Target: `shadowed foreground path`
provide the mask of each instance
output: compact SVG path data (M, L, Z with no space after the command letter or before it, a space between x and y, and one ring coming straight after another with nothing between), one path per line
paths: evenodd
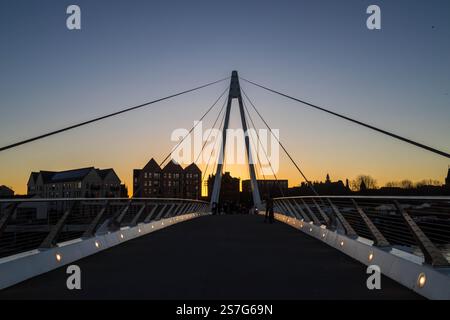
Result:
M366 287L367 275L365 266L324 244L288 226L278 222L273 225L264 224L260 216L208 216L179 224L125 243L76 262L82 270L82 290L69 291L66 287L66 266L22 283L0 292L0 299L118 299L306 299L415 299L421 297L384 276L381 282L382 290L369 291Z

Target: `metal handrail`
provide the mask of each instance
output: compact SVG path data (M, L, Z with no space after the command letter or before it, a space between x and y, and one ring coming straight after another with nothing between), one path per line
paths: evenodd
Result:
M295 199L299 199L320 198L324 199L331 198L356 199L378 199L382 200L385 199L396 200L394 199L401 200L429 200L446 201L450 201L450 196L375 196L353 195L324 195L320 196L294 196L274 198L274 200Z
M140 200L147 201L187 201L192 202L203 203L207 204L208 202L201 200L194 199L172 198L151 198L139 197L127 198L121 197L123 198L116 198L112 197L110 198L26 198L0 199L0 203L27 202L53 202L58 201L56 202L75 201L113 201L111 200L120 201L135 201L133 200L140 201Z
M373 245L384 248L395 247L412 252L423 257L424 263L437 267L450 267L450 196L373 196L355 195L331 196L295 196L274 198L274 204L280 213L298 219L305 215L316 225L341 232L352 238L357 237L365 238L373 241ZM325 199L319 205L314 199ZM333 225L330 220L337 222L337 227ZM299 215L299 209L304 210L303 214Z
M138 224L174 217L195 212L209 212L209 202L193 199L165 198L34 198L25 199L0 199L0 258L35 249L47 249L69 240L90 238L104 233L116 231L123 227L132 227Z

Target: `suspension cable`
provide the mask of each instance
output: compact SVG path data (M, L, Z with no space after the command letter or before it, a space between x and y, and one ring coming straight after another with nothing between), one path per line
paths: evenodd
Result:
M318 194L313 185L300 168L287 150L278 138L273 132L271 128L262 116L256 107L253 103L249 98L241 86L241 90L246 98L258 115L263 122L269 130L274 138L275 138L286 154L299 172L314 194L318 196Z
M163 166L165 162L169 159L172 154L185 140L193 131L198 125L206 116L217 104L219 101L229 89L229 87L227 87L212 105L206 111L202 116L194 125L190 130L183 138L183 139L176 144L169 153L159 165L161 167Z
M73 129L93 123L102 120L125 113L131 111L148 106L155 103L159 102L178 96L195 91L199 90L206 87L222 82L230 78L228 77L223 79L212 82L187 90L158 99L128 108L112 113L73 125L41 135L18 142L11 144L6 146L0 147L0 152L10 149L51 136Z
M249 153L253 154L253 151L255 151L256 161L257 159L257 164L259 164L259 170L260 170L264 180L266 180L266 177L263 170L262 171L262 167L258 152L257 151L257 146L258 146L255 142L254 137L247 132L247 135L249 135L251 140L250 147L249 145L250 150ZM247 123L247 127L249 128L249 123L247 119L249 118L245 112L244 111L244 115ZM254 170L258 180L259 173L258 175L258 170ZM247 160L250 162L250 159ZM256 129L254 129L255 131L256 133ZM244 101L243 104L244 106Z
M201 150L197 156L195 161L193 162L196 163L197 163L199 159L202 154L207 143L208 142L212 132L212 129L214 129L218 120L219 120L220 116L224 110L227 102L227 96L224 100L224 102L216 118L208 135L202 146Z
M159 165L161 168L165 162L170 156L181 144L191 133L202 119L212 110L217 103L222 97L229 88L226 88L216 101L215 101L209 109L204 113L199 122L196 123L191 129L187 135L183 137L183 138L170 152ZM137 193L141 191L141 187L139 186L133 193L132 198L134 198Z
M360 121L332 111L327 109L299 99L264 86L243 78L239 78L244 81L253 85L259 87L268 91L290 99L301 103L308 106L316 109L333 115L346 120L357 124L381 133L415 146L445 157L450 159L450 154L445 152L429 146L398 135L376 127Z
M205 170L203 174L202 181L202 187L207 175L208 168L213 154L216 149L216 145L218 149L220 146L220 139L217 139L217 140L214 146L211 150L210 156L209 156ZM221 124L220 122L219 129L224 125L224 123L226 113L224 113L222 117ZM221 156L220 155L219 152L217 157ZM216 162L218 161L216 158ZM211 168L213 168L216 166L214 165L215 166Z
M285 196L283 191L281 187L276 174L274 170L270 160L268 156L268 154L265 148L262 143L253 120L245 102L243 100L243 105L246 112L251 123L253 128L255 131L257 138L257 140L262 149L264 153L264 155L268 163L274 177L278 186L280 192L283 197ZM259 161L260 168L263 168L262 167L261 163ZM266 180L265 177L264 175L264 180ZM259 155L258 157L258 162L259 160ZM264 171L261 169L262 172ZM258 151L257 154L259 154Z

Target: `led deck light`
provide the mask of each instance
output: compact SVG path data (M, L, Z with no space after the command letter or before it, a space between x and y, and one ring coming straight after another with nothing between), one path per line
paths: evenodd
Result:
M419 288L423 288L425 286L426 282L427 279L425 274L424 273L420 273L417 280L417 284Z

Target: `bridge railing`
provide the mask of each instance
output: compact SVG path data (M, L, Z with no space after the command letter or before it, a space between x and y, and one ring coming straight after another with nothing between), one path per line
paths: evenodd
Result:
M209 211L209 203L198 200L159 198L83 198L46 199L0 199L0 258L35 249L44 249L54 247L59 243L80 238L88 238L118 230L124 227L129 227L162 219L177 217L186 213L205 212Z
M301 221L302 225L309 223L342 233L352 238L364 238L372 241L374 246L389 248L396 248L423 257L423 263L438 267L450 267L450 197L389 197L367 196L306 196L304 197L287 197L274 199L275 210L289 217L295 218Z

